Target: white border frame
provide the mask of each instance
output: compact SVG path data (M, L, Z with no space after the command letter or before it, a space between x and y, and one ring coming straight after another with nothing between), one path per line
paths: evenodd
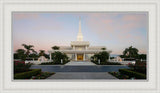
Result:
M26 0L16 1L17 0L11 1L7 0L5 1L1 1L0 5L1 5L1 25L1 38L0 38L2 42L0 42L1 46L1 51L3 51L0 55L1 59L0 66L1 79L0 80L0 88L1 92L45 92L66 92L71 92L69 91L76 92L110 92L144 92L160 92L159 84L160 84L159 78L160 72L159 66L160 67L158 55L159 53L159 29L158 25L160 25L159 22L159 9L159 1L153 0L134 1L124 0L125 1L113 0L109 0L107 1L103 0L97 1L99 0L84 0L86 1L81 0L73 1L59 0L49 1L51 0L43 1L39 0L39 1L34 0L24 1ZM13 82L11 78L11 50L12 52L11 45L11 12L14 11L54 11L60 11L110 11L108 12L115 11L145 11L149 12L149 67L149 81L147 82L129 82L131 81L125 82L117 82L109 81L105 82L105 81L101 82L97 81L78 81L70 82L72 81L62 82L23 82L25 81L19 82Z

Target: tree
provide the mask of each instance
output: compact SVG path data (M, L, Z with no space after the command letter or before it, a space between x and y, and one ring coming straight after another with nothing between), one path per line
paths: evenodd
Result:
M123 52L123 55L128 58L137 58L138 56L138 51L140 51L136 48L133 48L131 45L128 49L127 47Z
M100 52L96 54L95 54L91 57L92 59L92 61L98 62L99 59L101 63L102 62L106 62L107 61L109 57L109 53L105 51L101 52Z
M102 62L106 62L107 61L109 57L109 53L105 51L99 53L100 55L100 61Z
M39 56L44 56L45 52L44 50L40 50Z
M52 49L55 50L59 50L59 47L57 46L53 46Z
M139 54L139 57L137 58L141 59L146 60L147 56L146 54Z
M106 50L106 48L101 48L101 50Z
M33 53L34 49L31 49L35 46L31 45L22 44L22 45L26 50L26 56L28 57L30 53L31 50Z
M27 52L23 49L19 49L15 51L17 52L16 53L19 59L21 59L23 62L26 58L25 52Z
M14 53L14 59L19 59L19 57L17 53Z
M37 59L38 57L38 55L36 51L34 51L28 56L31 58Z
M40 50L39 54L39 58L40 56L44 56L44 57L49 59L49 55L45 53L45 50Z
M63 61L64 62L68 62L69 61L69 57L64 53L59 52L55 52L53 53L52 54L52 58L53 62L55 62L57 64L61 63L61 58Z

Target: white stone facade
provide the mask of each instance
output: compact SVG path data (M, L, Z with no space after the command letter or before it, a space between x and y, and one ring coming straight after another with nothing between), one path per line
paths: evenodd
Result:
M108 49L104 46L90 46L90 45L89 41L83 41L83 36L81 30L81 19L79 19L79 31L77 37L77 41L71 41L71 45L70 43L71 46L58 46L61 48L58 50L52 50L48 51L50 54L50 60L52 59L51 57L51 53L53 53L57 51L62 52L67 54L71 61L90 61L90 57L96 53L103 52L101 51L106 51L110 53L112 51L107 50ZM105 48L106 50L102 50L102 48Z

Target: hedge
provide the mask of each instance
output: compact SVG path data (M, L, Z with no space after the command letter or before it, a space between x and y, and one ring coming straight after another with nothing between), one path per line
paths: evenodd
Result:
M18 73L14 75L14 79L27 79L32 77L33 76L41 73L41 69L31 69L31 71L26 72Z
M146 75L141 73L135 72L128 69L119 69L119 72L122 74L128 75L130 77L135 77L137 79L146 79Z
M97 62L92 62L98 65L123 65L121 63L115 62L100 62L100 64Z

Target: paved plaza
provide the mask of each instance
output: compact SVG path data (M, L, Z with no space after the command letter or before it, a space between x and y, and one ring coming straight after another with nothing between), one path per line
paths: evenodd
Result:
M77 72L79 73L75 72L60 72L56 73L56 74L49 77L46 79L117 79L117 78L113 76L106 72Z
M60 65L33 65L32 64L31 69L40 69L44 72L114 72L112 71L117 72L118 72L119 69L124 68L130 68L127 66L120 65L112 66L114 65L106 66L97 65L89 66L74 66Z
M69 62L64 65L71 66L88 66L97 65L92 62L79 61L77 62L71 61L73 62Z
M55 74L47 78L48 79L117 79L117 78L109 74L108 72L119 72L117 71L121 68L128 68L128 66L120 65L106 65L108 66L102 65L97 65L91 62L70 62L64 65L33 65L32 64L31 69L41 69L43 73L44 72L55 72Z

